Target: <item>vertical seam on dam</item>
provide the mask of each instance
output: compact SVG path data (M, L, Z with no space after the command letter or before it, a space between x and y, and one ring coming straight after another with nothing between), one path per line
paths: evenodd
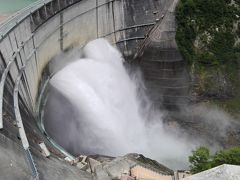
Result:
M112 12L113 22L113 26L114 36L115 44L117 42L116 35L116 30L115 19L114 6L114 2L116 1L112 1Z
M96 26L97 30L97 37L99 37L99 30L98 27L99 29L98 25L99 27L98 22L99 22L98 17L98 0L96 0L96 24L97 28Z
M34 59L36 66L37 67L39 67L38 64L37 56L36 51L36 47L34 38L34 34L32 34L32 38L30 39L32 39L34 54ZM36 68L37 74L37 78L39 74L39 72L38 68Z
M60 48L62 52L63 50L63 41L64 37L63 32L63 14L64 13L60 12Z

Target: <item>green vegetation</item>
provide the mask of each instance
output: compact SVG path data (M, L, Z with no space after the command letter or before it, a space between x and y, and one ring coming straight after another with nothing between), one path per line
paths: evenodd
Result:
M189 156L189 162L191 163L190 168L192 173L198 173L220 165L225 164L240 165L240 147L230 148L232 149L227 150L223 150L219 151L213 155L211 157L209 150L205 147L200 147L193 151L191 156Z
M208 149L204 147L199 147L199 148L193 151L192 152L192 156L189 156L189 161L191 164L190 168L192 173L194 173L194 174L211 168L211 164L209 160L210 160L210 154Z
M186 59L191 63L197 63L214 65L233 64L238 63L240 50L240 44L236 45L235 41L238 37L239 33L239 29L234 26L234 23L237 23L240 15L240 11L238 6L229 4L229 0L181 0L178 6L176 18L177 16L178 27L176 39L177 39L179 48L183 54ZM199 45L194 45L197 39Z
M224 99L224 102L219 102L216 104L222 104L227 110L234 109L240 109L240 83L239 79L240 59L240 0L235 0L233 4L231 0L181 0L176 11L176 15L178 26L176 37L179 49L185 59L187 60L191 74L194 80L194 85L193 90L197 95L206 97L215 100Z
M239 95L237 96L236 97L224 100L216 100L218 99L211 101L215 104L219 106L217 107L221 107L224 110L233 115L236 115L236 118L239 118L240 110L240 97Z

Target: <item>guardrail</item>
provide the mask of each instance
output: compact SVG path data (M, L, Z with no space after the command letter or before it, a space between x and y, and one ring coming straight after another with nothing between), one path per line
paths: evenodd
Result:
M26 157L29 165L31 169L32 175L34 180L38 180L40 179L39 177L39 173L38 171L35 163L29 148L25 150Z
M19 107L18 96L19 86L20 80L22 76L23 71L25 67L20 71L20 73L15 82L14 93L14 97L13 95L14 101L14 111L16 119L17 125L19 129L19 133L21 140L23 146L25 150L29 148L29 145L28 140L26 136L25 130L23 124L21 115Z
M46 103L46 101L42 102L43 99L44 94L45 95L48 84L50 80L50 78L48 78L45 83L44 83L39 96L39 101L37 105L37 111L39 115L39 120L38 125L43 134L47 136L46 137L54 146L55 147L63 154L71 160L73 160L76 158L67 152L51 138L50 137L46 131L44 126L43 119L43 114L44 110L40 111L41 106L41 102L42 103L42 107L44 107ZM49 76L52 77L52 75Z
M39 180L39 174L35 164L34 160L30 151L29 143L27 138L26 135L22 120L21 114L20 112L18 98L19 88L19 84L22 77L22 75L29 61L29 59L28 59L25 64L20 71L20 72L15 82L14 91L14 96L13 94L14 102L14 110L17 123L17 125L19 129L19 134L21 139L22 145L24 149L27 161L28 164L31 170L32 174L34 180Z
M1 78L0 87L0 129L4 128L3 127L3 112L2 114L3 108L3 98L4 88L5 82L11 66L14 61L14 57L12 57L12 58L7 65L7 66L4 71Z

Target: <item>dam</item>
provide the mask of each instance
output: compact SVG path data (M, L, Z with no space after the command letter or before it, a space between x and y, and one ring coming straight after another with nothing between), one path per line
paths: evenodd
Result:
M0 94L0 162L10 167L1 172L1 179L89 179L93 178L92 174L81 170L65 162L64 159L73 160L75 157L67 152L52 139L45 130L42 123L42 110L44 106L43 100L45 95L45 90L52 75L49 69L49 65L52 59L58 55L78 47L84 47L89 41L99 38L104 38L119 49L128 63L132 66L138 66L142 70L150 98L154 103L154 107L163 109L168 112L177 111L180 106L186 106L191 100L189 93L190 83L189 76L186 69L186 64L177 48L175 37L176 33L175 10L178 0L61 0L39 0L13 15L0 26L0 55L1 71ZM42 154L43 149L39 145L43 143L51 154L51 158L45 158Z

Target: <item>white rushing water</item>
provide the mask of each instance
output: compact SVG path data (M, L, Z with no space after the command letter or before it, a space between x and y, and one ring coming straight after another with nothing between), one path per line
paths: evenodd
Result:
M75 113L74 117L70 117L62 120L65 124L69 121L67 131L58 132L58 136L62 137L62 141L68 141L66 149L74 149L74 152L96 154L101 154L114 156L123 155L130 153L141 153L173 168L183 168L187 163L187 158L193 146L180 136L178 132L168 129L162 122L162 113L151 108L151 103L144 93L144 86L138 73L134 73L130 76L124 65L124 61L120 52L113 47L105 39L98 39L87 44L83 50L85 57L84 59L80 59L66 66L51 79L51 85L59 91L73 106ZM68 113L68 108L62 108L61 111ZM61 126L61 121L60 119L57 126Z

